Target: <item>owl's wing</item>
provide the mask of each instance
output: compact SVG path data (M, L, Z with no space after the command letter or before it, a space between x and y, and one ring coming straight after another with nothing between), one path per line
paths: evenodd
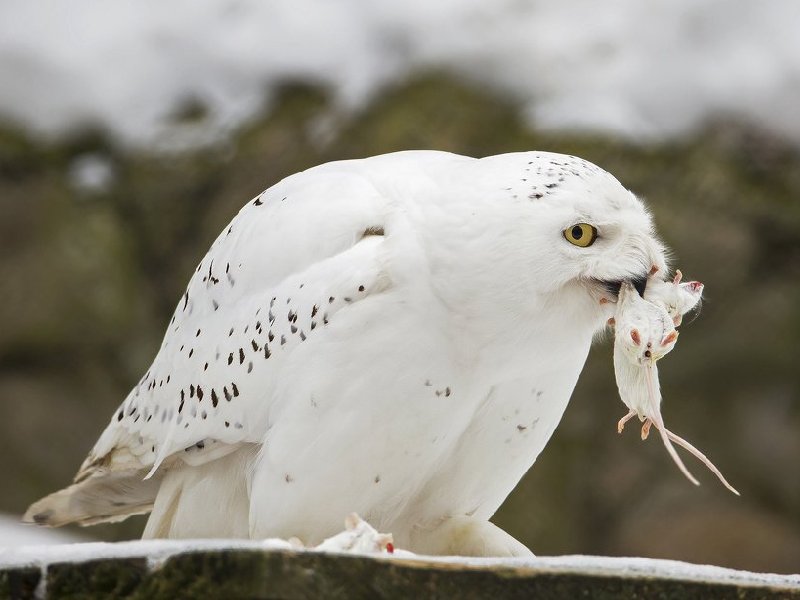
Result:
M297 174L268 189L246 205L219 236L197 268L177 306L161 346L149 370L121 404L77 474L74 485L40 500L29 509L25 519L52 526L74 521L86 524L123 518L133 513L150 511L161 469L181 463L200 464L226 455L242 445L263 442L272 393L281 363L299 345L324 335L337 314L390 286L383 264L384 224L388 204L369 182L355 173L328 168Z

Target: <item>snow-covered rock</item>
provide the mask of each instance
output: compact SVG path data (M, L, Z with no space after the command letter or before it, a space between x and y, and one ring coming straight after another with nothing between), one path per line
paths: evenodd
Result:
M46 529L22 523L19 518L7 515L0 515L0 556L9 549L24 546L39 546L65 544L73 544L83 540L60 530Z
M0 598L63 597L103 598L107 597L176 598L212 597L291 598L314 597L339 598L431 597L486 598L654 598L659 597L694 598L800 598L800 575L763 574L665 560L579 556L544 557L520 559L488 559L411 556L407 554L381 552L373 555L336 553L299 549L284 541L163 540L116 543L97 543L0 549Z

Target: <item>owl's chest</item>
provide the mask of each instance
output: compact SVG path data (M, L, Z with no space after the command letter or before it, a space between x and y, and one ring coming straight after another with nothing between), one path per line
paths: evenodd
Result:
M456 441L448 457L429 484L425 499L426 511L435 514L443 512L471 515L489 519L544 449L561 419L585 361L590 344L590 336L584 343L571 346L569 352L552 351L547 357L540 356L530 347L531 361L523 373L485 387L473 389L475 410L468 424Z

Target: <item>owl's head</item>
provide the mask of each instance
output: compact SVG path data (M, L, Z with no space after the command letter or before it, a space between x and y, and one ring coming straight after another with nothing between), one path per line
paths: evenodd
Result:
M622 281L631 281L641 294L649 276L659 277L667 272L664 246L657 236L649 213L642 202L610 174L596 166L577 157L538 152L528 152L496 156L481 160L483 174L482 187L491 185L498 189L495 193L513 216L504 225L507 235L500 236L505 260L513 264L516 272L525 273L527 287L543 293L559 291L566 286L582 286L599 299L603 295L614 301Z

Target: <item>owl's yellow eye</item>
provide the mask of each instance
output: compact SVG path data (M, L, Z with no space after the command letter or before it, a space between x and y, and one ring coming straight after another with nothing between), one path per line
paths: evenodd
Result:
M578 223L564 230L563 234L566 240L572 244L579 247L586 247L590 246L596 241L598 233L595 227L586 223Z

